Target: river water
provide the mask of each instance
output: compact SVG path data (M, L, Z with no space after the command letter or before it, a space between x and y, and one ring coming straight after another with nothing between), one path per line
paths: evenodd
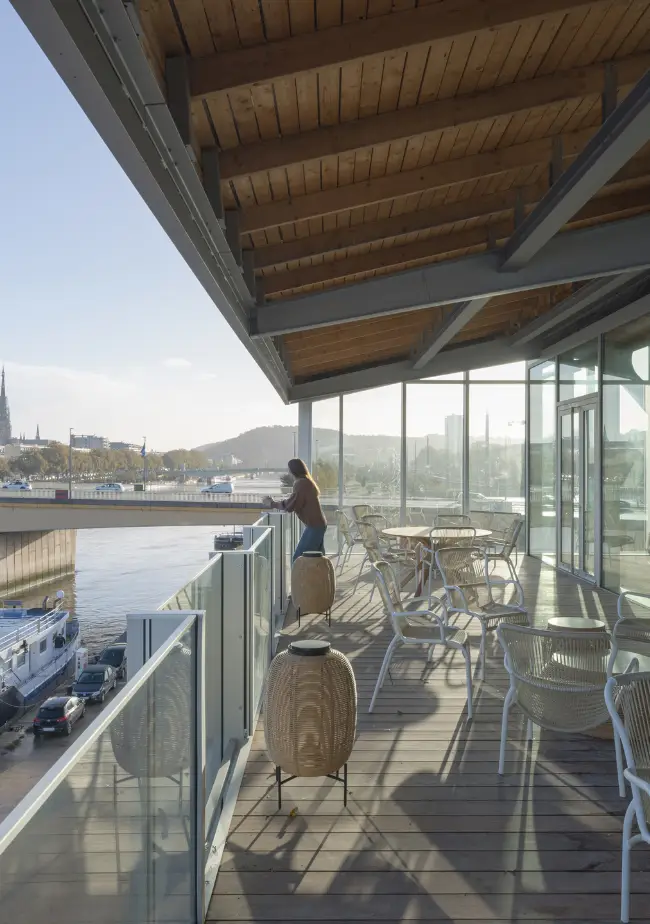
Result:
M126 628L126 612L155 611L167 598L191 579L208 560L215 533L224 528L212 526L98 529L81 530L77 531L76 575L37 588L31 592L22 594L21 598L30 605L37 605L47 593L53 594L59 587L65 591L67 607L76 614L80 623L82 642L93 653L111 641Z

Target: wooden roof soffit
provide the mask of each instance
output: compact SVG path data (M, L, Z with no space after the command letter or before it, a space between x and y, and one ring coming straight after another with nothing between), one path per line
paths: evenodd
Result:
M493 88L484 92L435 101L302 133L280 137L223 151L220 164L222 180L226 180L285 167L331 155L336 155L380 144L404 139L529 110L567 100L603 93L608 72L606 62ZM616 62L616 73L619 90L636 83L650 67L650 52Z
M443 234L399 246L378 249L363 254L303 267L283 273L277 273L264 277L264 291L267 296L308 286L369 272L380 271L390 267L401 267L409 263L444 256L454 256L474 248L493 248L504 242L513 231L513 220L510 218L493 224L447 235ZM629 212L650 208L650 191L634 189L602 196L588 203L572 220L566 227L595 219L604 220Z
M340 66L349 61L385 54L415 46L491 30L511 24L577 9L608 6L610 1L572 2L565 0L490 0L486 2L459 2L455 0L443 0L437 3L354 22L249 48L192 59L190 66L190 85L192 98L200 98L239 87L271 82L292 74L313 72L324 68Z

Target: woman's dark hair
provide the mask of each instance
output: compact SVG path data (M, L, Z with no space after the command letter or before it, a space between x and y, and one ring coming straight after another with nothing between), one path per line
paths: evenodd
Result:
M311 481L319 494L320 492L308 468L303 460L299 458L294 458L289 460L288 465L289 472L296 478L305 478Z

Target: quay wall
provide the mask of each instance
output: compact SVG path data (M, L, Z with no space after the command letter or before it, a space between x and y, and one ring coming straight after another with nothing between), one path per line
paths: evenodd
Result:
M16 595L39 585L74 573L76 552L76 529L57 529L56 530L21 532L0 532L0 596L7 597Z

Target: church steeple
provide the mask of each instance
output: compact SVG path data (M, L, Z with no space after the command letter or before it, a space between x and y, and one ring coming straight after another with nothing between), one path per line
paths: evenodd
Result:
M0 445L5 445L9 443L11 439L11 424L9 406L6 394L5 370L3 365L2 370L0 384Z
M37 423L36 434L36 440L39 441L40 441L40 435L39 426Z

